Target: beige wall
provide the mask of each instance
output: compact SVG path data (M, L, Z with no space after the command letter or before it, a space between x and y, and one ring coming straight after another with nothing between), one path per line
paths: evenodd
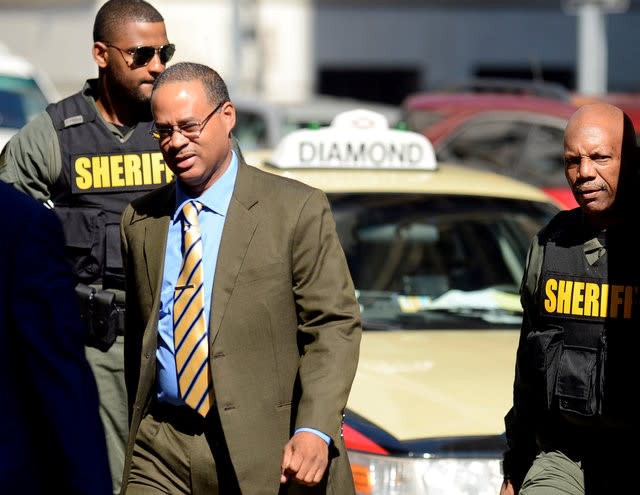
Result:
M217 69L229 84L233 92L245 94L261 91L268 99L303 99L312 89L311 21L310 0L152 0L165 19L169 38L178 47L173 61L193 61L207 64ZM16 6L8 6L7 0L0 0L0 39L14 52L27 58L49 75L61 95L65 96L78 90L85 78L97 76L97 70L91 55L92 30L95 14L103 1L34 1ZM255 37L242 37L233 29L237 24L245 33L250 27L255 33ZM234 24L234 4L239 7L240 23ZM44 6L33 7L36 3Z

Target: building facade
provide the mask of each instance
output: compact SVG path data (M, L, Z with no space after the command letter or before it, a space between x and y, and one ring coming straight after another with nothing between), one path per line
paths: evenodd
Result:
M398 104L406 94L476 77L514 77L558 82L573 90L580 84L581 68L590 65L601 72L605 91L640 91L640 67L633 55L640 39L640 1L600 0L527 1L435 0L156 0L152 2L165 16L169 37L178 47L174 60L203 62L219 70L228 83L233 94L258 94L272 100L298 100L318 92ZM76 91L85 79L97 74L90 50L93 18L102 1L70 0L0 0L0 40L15 52L26 57L48 73L62 95ZM582 24L577 9L585 2L624 5L618 12L598 16L600 24ZM587 50L582 45L586 32Z

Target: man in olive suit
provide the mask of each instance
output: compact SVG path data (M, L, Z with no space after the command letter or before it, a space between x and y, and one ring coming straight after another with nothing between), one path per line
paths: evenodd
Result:
M357 365L361 332L360 314L353 285L325 193L307 185L257 170L243 162L232 147L231 132L235 124L235 111L222 78L209 67L192 63L177 63L158 76L152 94L153 134L176 181L133 201L123 214L121 231L127 286L127 339L125 343L125 369L132 419L125 473L126 495L162 493L248 495L301 494L354 494L354 484L342 437L342 417ZM178 305L182 295L189 294L189 305L203 297L196 312ZM182 323L187 314L194 318L183 334ZM192 363L198 358L195 368L182 362L184 353ZM186 341L196 343L193 350L185 351ZM203 256L191 258L198 249ZM202 318L206 332L199 331Z

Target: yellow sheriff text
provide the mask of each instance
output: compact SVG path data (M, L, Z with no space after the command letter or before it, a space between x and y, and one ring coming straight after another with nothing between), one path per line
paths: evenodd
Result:
M566 280L550 278L546 281L544 289L545 290L544 309L548 313L601 318L631 319L637 304L639 286L597 283L573 280Z
M88 190L158 185L170 182L173 178L173 174L166 165L160 152L148 152L131 154L98 156L83 156L77 157L74 163L74 176L75 186L81 190Z

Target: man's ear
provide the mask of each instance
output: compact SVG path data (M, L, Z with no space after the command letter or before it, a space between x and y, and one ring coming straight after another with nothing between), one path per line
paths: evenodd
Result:
M227 127L229 136L231 136L232 131L236 124L236 112L235 107L232 102L228 101L223 104L223 105L220 111Z
M109 57L107 45L102 42L98 41L94 43L92 49L92 55L97 64L99 68L105 68L108 63L108 57Z

